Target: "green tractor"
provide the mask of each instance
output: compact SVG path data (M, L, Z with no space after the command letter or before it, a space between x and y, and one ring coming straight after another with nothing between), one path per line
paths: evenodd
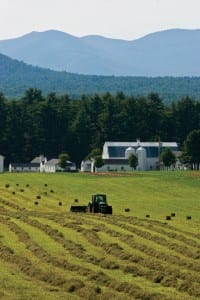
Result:
M106 195L104 194L94 194L96 195L92 195L92 199L91 200L88 204L88 206L71 206L70 211L73 212L84 212L97 213L108 214L112 214L112 206L109 206L107 203Z
M112 214L112 206L110 206L107 204L106 195L104 194L94 194L96 195L92 195L92 199L91 200L88 204L88 212L94 213L111 214Z

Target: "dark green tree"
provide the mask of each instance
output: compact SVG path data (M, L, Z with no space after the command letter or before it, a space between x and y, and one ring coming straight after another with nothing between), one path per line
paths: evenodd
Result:
M191 157L191 162L195 164L200 164L200 130L192 130L187 136L184 142L184 149L186 154L190 157Z
M6 128L5 132L6 138L6 163L15 162L22 162L24 161L25 153L24 154L25 146L25 136L26 128L24 125L23 119L22 106L20 105L20 101L9 101L7 105L7 109Z
M101 156L102 155L97 155L99 156L96 156L94 160L94 164L95 168L101 168L104 164L103 160Z
M7 109L7 105L6 100L3 93L0 92L0 150L3 155L7 156L6 141L7 137L6 136L6 125Z
M81 101L76 103L75 112L71 126L71 130L73 138L72 139L72 144L77 146L73 149L74 156L75 154L78 162L79 162L89 153L90 153L91 149L90 145L93 137L93 130L91 120L91 116L88 107L88 101L89 100L85 99Z
M61 153L59 156L59 166L64 169L66 168L67 164L67 160L69 160L69 155L66 153Z
M132 168L132 171L134 168L135 170L138 164L138 157L133 153L131 154L130 155L128 159L129 166Z
M161 154L161 158L163 162L166 167L170 167L171 165L175 164L176 160L176 158L174 154L171 150L172 149L166 148L165 148Z
M180 161L182 164L191 166L192 162L192 157L186 154L188 153L184 152L183 152L181 156L179 157Z
M42 91L39 89L35 88L31 88L27 90L26 89L25 94L23 98L24 101L30 104L34 102L34 101L38 101L36 102L43 100Z
M200 127L200 113L199 108L196 101L189 97L185 97L180 100L177 103L173 104L173 125L176 129L176 133L175 136L177 137L177 141L182 143L187 135L193 130L195 129L199 129Z
M99 148L97 148L93 149L87 156L86 159L91 159L91 158L95 159L95 157L100 156L101 156L102 152L103 151Z

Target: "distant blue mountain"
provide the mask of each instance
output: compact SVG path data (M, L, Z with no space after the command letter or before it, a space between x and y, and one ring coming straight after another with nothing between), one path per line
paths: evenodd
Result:
M145 36L139 39L131 41L107 38L99 36L86 36L79 38L60 31L52 30L41 32L33 32L18 38L0 41L0 53L7 55L12 58L14 58L32 65L62 71L85 74L104 75L117 75L146 76L150 77L161 76L200 76L200 30L192 30L174 29L153 33Z

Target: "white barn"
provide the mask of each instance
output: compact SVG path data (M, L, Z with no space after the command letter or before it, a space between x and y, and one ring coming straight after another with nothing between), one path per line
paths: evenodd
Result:
M0 173L3 173L4 171L4 156L0 155Z
M145 171L148 170L155 170L159 169L159 162L160 164L159 157L161 152L166 148L170 148L172 152L177 153L178 149L178 146L176 142L141 142L139 139L135 142L105 142L103 147L102 158L104 162L104 166L95 170L100 172L115 171L130 171L133 169L129 166L128 159L131 153L135 153L138 158L138 163L137 170ZM91 162L91 172L93 172L94 168Z

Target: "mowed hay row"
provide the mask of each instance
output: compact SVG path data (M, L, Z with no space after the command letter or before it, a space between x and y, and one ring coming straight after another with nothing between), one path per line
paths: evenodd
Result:
M45 283L39 282L34 280L30 280L25 274L20 272L16 265L8 263L0 259L1 272L0 273L0 299L4 300L21 300L32 299L37 300L53 300L57 299L74 300L79 299L71 293L69 294L64 291L59 290L57 287L54 287Z
M168 222L163 222L156 220L152 220L140 219L136 217L125 217L121 215L120 216L116 218L117 222L124 222L134 225L140 225L138 226L143 227L146 229L160 233L164 233L165 235L169 235L170 238L175 238L190 244L194 244L194 243L199 247L200 232L199 234L197 228L196 233L189 231L190 227L191 224L186 223L187 225L184 230L172 225L173 223Z
M169 236L163 234L152 232L150 228L145 230L137 225L123 224L118 225L125 229L144 239L155 243L161 246L167 247L168 251L169 249L187 258L199 259L200 252L200 248L196 245L196 249L192 249L194 248L189 245L191 244L181 243L179 242L174 239L169 237Z
M132 283L132 285L126 284L120 281L115 280L111 277L110 277L103 272L99 271L97 272L91 271L88 276L89 282L93 280L96 281L98 278L98 282L102 285L104 289L106 288L111 291L114 290L115 293L124 293L125 299L131 295L130 299L134 299L134 297L139 298L137 299L142 299L142 297L151 297L151 299L170 299L164 296L164 294L162 295L158 293L154 292L152 296L152 292L148 291L143 292L142 288L137 285ZM35 249L36 247L36 253L37 251L37 245L27 245L27 235L22 232L21 233L18 227L12 224L12 221L10 224L14 231L20 233L21 236L22 234L21 238L26 237L26 245L29 251L31 246ZM59 278L55 277L57 279L55 283L57 287L57 285L63 285L62 280L59 280L60 276ZM51 282L51 276L50 279L49 279L45 277L41 277L48 281L48 283ZM45 253L42 252L42 256L43 254L45 258L46 257ZM32 254L35 254L34 250ZM79 292L81 293L82 288ZM55 235L57 231L54 232ZM102 298L103 300L103 294L102 296L101 300ZM32 269L31 267L31 271L32 273ZM84 272L86 272L85 269ZM51 263L53 262L48 262Z
M190 244L187 245L181 242L181 245L178 240L178 243L174 243L174 239L172 235L173 240L173 244L169 239L169 235L164 236L164 238L160 236L160 233L157 237L154 233L158 231L153 232L154 235L152 239L150 232L145 232L141 230L142 228L141 229L135 228L130 227L131 231L136 233L138 235L143 238L159 244L162 246L167 247L167 253L169 249L173 250L175 255L177 251L179 255L180 254L189 258L193 258L198 261L199 255L199 245L197 242L193 241L192 247L190 247L189 248ZM91 228L91 231L88 231L88 235L86 230L85 229L84 235L86 236L90 236L90 239L95 241L96 244L100 243L99 242L96 236L94 236L94 231L100 231L98 230L106 231L105 227L99 222L99 225L95 224L95 228ZM76 224L72 223L71 225L67 225L73 227L80 232L81 231L84 229L79 226L84 223L85 224L90 224L92 223L87 220L81 222L81 217L79 217L79 221ZM66 224L62 222L61 218L60 219L56 221L58 222L64 226L66 226ZM188 254L187 251L183 252L183 245L185 250L187 250L187 246L188 248ZM113 232L113 236L118 236L118 234ZM110 223L110 218L106 220ZM68 219L72 217L68 216ZM121 224L119 224L119 225L121 229ZM125 225L126 229L128 228ZM115 221L116 225L117 221ZM196 267L195 265L195 269L196 271ZM197 263L196 261L195 264Z
M144 221L136 218L128 219L124 218L119 220L118 218L113 218L114 224L135 234L150 241L154 242L162 246L166 246L167 248L177 252L182 255L191 258L198 260L200 256L200 243L196 236L192 235L188 233L181 233L183 232L176 229L176 228L160 222Z
M160 245L156 246L153 244L158 241L156 240L160 241L160 236L156 237L155 236L155 241L151 241L148 231L146 234L142 230L142 234L140 236L141 231L137 228L133 229L130 225L131 224L119 224L118 232L111 230L109 230L113 236L123 238L123 240L128 240L130 244L132 244L136 249L136 245L138 245L138 249L140 249L147 254L153 255L158 258L160 257L163 260L165 260L174 264L174 261L173 256L178 259L176 263L178 262L179 265L184 267L185 265L192 269L192 267L194 271L199 271L199 247L195 243L196 248L191 247L193 248L191 250L196 252L190 253L189 252L189 257L186 256L188 255L182 255L179 250L179 242L177 245L177 253L176 250L176 245L175 243L173 249L171 249L171 245L169 242L169 248L168 248L166 243L163 248L162 242L160 247ZM124 231L126 229L128 234L129 233L130 238L126 238L125 233L123 234L119 234L119 233L122 227ZM155 252L157 251L154 250L158 248L163 249L163 253ZM138 243L138 238L140 239L139 241L144 241L142 244ZM112 226L116 226L117 222L116 220ZM170 250L172 255L168 255L170 252ZM109 221L108 222L112 224L109 219ZM191 259L191 255L192 257L194 259ZM128 231L130 228L130 232ZM162 238L161 241L163 241ZM189 260L187 260L188 257ZM165 249L166 246L166 251ZM178 254L179 256L176 255Z
M180 290L185 286L185 290L187 289L190 294L195 295L199 295L199 289L197 288L200 282L199 272L199 265L197 260L189 260L186 263L184 258L180 259L175 252L175 256L167 255L170 249L166 248L164 252L159 252L159 249L155 249L158 247L149 247L148 242L144 240L143 244L138 243L134 238L132 231L126 234L120 234L121 227L118 232L107 228L107 223L105 222L104 226L99 225L95 224L94 230L98 232L97 227L102 230L101 232L109 234L108 240L112 241L112 237L117 238L118 241L123 241L124 243L128 243L128 246L132 245L132 249L137 250L136 254L135 252L130 253L130 246L129 248L129 253L120 250L120 246L116 248L116 243L111 243L107 247L108 252L112 251L113 255L116 251L116 257L122 257L130 262L137 262L137 267L133 267L132 270L138 274L146 276L155 282L163 284L165 286L174 286ZM138 252L139 251L147 257L145 259L143 255L138 256ZM144 271L144 267L149 267L149 272L148 270ZM186 285L187 281L191 283L191 285ZM143 266L143 270L140 268L138 269L139 266ZM131 266L127 269L131 270ZM101 243L106 247L106 244ZM108 222L111 221L110 217ZM116 240L113 238L113 242ZM193 285L194 289L191 289Z
M97 272L91 271L93 272L89 272L89 279L90 281L92 280L96 281L97 278L99 278L99 283L105 285L104 289L106 288L112 291L112 289L115 289L115 293L119 293L123 292L123 287L122 290L117 288L120 286L120 282L115 282L117 281L113 280L107 276L102 272ZM126 290L125 293L131 293L133 292L131 288L129 287L130 288ZM78 272L79 273L81 271L79 266L78 271L76 267L76 269ZM137 288L138 292L140 292L140 290L141 289ZM102 294L101 299L103 299L104 298ZM98 289L95 289L96 292L98 292ZM87 273L84 269L84 273L86 272L88 275L88 271ZM116 296L116 294L114 298L118 298ZM122 297L121 295L119 298L119 300L121 296ZM86 280L87 282L89 281L87 280ZM90 289L91 291L93 290L91 289ZM99 276L100 274L100 278ZM93 285L94 287L94 284ZM125 297L126 299L126 296ZM106 297L105 298L106 300Z
M170 231L168 231L168 225L158 222L145 222L145 223L141 220L134 218L130 219L123 218L123 220L117 217L113 217L112 219L107 219L107 224L116 225L120 228L125 230L130 233L130 232L140 237L158 244L179 253L179 254L189 258L193 258L198 261L200 257L200 244L199 240L191 238L189 234L184 235L174 228L173 232L171 227L169 227ZM102 219L97 221L101 223ZM100 225L98 223L98 228Z
M105 285L106 287L109 286L109 289L114 289L119 292L124 290L125 286L122 286L120 284L120 282L118 282L112 278L107 276L101 271L101 261L99 258L88 256L87 258L84 253L82 254L76 251L77 250L73 247L77 245L73 245L70 241L67 241L67 243L64 241L60 241L60 242L66 250L67 249L70 253L72 250L72 255L74 252L75 256L83 259L83 264L86 261L91 264L93 264L98 267L99 271L102 275L101 274L102 280L101 278L100 283ZM50 235L53 236L58 242L60 235L61 234L57 232L59 231L52 231L52 229L48 226L47 225L46 230L44 227L37 223L37 226L39 226L39 228L43 228L44 232L45 231L47 230ZM126 290L126 292L131 294L133 293L133 289L127 286ZM96 278L94 271L92 271L94 274L92 274L89 278L90 281L91 279L92 281L93 277L96 282ZM136 286L135 285L135 290L139 292L140 290L140 288L136 288ZM121 287L119 291L119 287L120 285ZM81 272L81 269L78 271ZM76 246L80 247L79 245Z
M126 250L129 246L129 254L121 252L121 257L125 259L133 262L137 262L137 268L132 268L134 271L142 272L138 267L142 265L144 267L149 268L149 271L143 271L143 275L154 280L158 274L162 274L162 282L160 278L160 283L166 285L165 279L170 275L171 280L171 285L178 287L176 278L178 278L185 281L185 282L189 281L193 281L199 284L200 280L197 266L195 266L195 272L191 272L191 264L187 265L187 271L185 271L185 262L177 262L176 255L174 260L171 260L171 256L167 256L164 254L159 252L159 250L154 251L156 247L149 249L148 242L142 245L135 240L133 235L129 234L125 235L124 232L122 236L119 232L104 228L104 232L109 233L107 240L111 241L114 236L113 243L117 237L118 241L123 241L128 246L123 246ZM134 253L131 251L130 253L130 244L134 250L138 250L141 251L142 255L139 255L137 251ZM182 265L182 268L180 272L180 265ZM146 254L145 258L143 254ZM117 255L120 257L120 254ZM131 265L130 268L131 271Z
M115 281L111 279L101 272L95 272L73 264L65 259L61 259L53 257L40 246L31 240L26 232L20 229L14 222L5 219L2 224L7 224L10 230L14 232L19 239L20 243L24 244L25 250L31 253L31 257L34 256L40 260L39 267L35 267L35 265L30 258L28 259L26 255L22 257L16 254L14 249L0 243L0 251L1 253L0 258L7 262L14 264L19 268L20 272L24 273L26 276L30 276L33 281L36 280L56 288L60 291L64 290L68 293L76 294L81 300L84 296L89 299L106 299L110 297L109 299L121 299L122 296L120 291L114 290L108 285L112 283L115 286ZM40 267L46 265L52 271L46 271ZM95 279L99 278L100 286L98 286ZM99 287L105 283L108 286ZM70 278L70 272L73 272L71 276ZM56 271L57 268L60 271ZM66 299L68 299L66 294Z
M84 223L83 216L81 221L79 216L76 224L73 220L72 224L66 223L62 220L57 222L62 224L63 227L70 226L70 228L74 228L79 234L82 233L84 238L85 238L91 243L91 247L95 246L99 246L101 248L100 252L104 254L107 259L104 259L104 261L90 257L90 261L95 264L100 265L101 267L106 269L121 270L126 273L130 273L137 276L143 276L150 279L154 282L159 283L164 286L169 286L173 287L177 285L176 275L182 282L192 278L193 275L186 272L179 273L179 266L174 265L174 261L171 262L171 268L166 268L166 263L170 263L167 260L162 267L162 258L163 254L156 253L155 256L159 256L159 260L155 261L156 259L151 260L149 257L145 260L142 256L138 258L134 253L135 247L142 251L144 250L143 246L134 244L133 241L133 249L132 253L128 253L115 243L103 243L97 236L97 232L102 229L102 232L108 232L104 226L96 225L93 229L89 230L81 227L88 223L87 220ZM141 263L136 265L131 265L129 263L142 261ZM127 260L127 263L118 262L120 257L123 260ZM149 255L151 255L152 248L149 254L149 247L146 252ZM109 262L108 258L110 255L114 256ZM147 265L151 269L143 271ZM118 236L116 232L111 235L115 237ZM85 256L85 261L89 260ZM169 273L174 273L174 276ZM160 280L156 279L160 277ZM125 240L127 238L125 235ZM170 256L166 257L169 258Z
M17 210L20 211L23 209L22 207L18 205L13 201L12 201L5 199L0 198L0 205L3 207L11 209L15 211Z
M109 286L109 290L113 290L111 289L113 288L121 294L121 291L123 291L126 293L133 293L133 287L131 288L130 286L126 286L126 288L125 290L125 286L120 286L122 285L118 282L113 281L115 280L111 280L105 276L102 272L93 272L88 279L96 281L98 279L99 282L103 284L103 283ZM117 295L113 296L112 296L111 292L105 294L108 295L104 297L102 293L101 298L102 299L107 299L107 296L109 296L109 299L121 299L122 295L118 297ZM136 289L139 294L141 293L141 290L135 286L134 289L135 291ZM125 295L127 294L123 295L123 299L130 299ZM95 292L99 293L99 288L95 288ZM94 297L94 294L91 296ZM92 289L89 290L92 291ZM132 299L134 299L133 296Z

